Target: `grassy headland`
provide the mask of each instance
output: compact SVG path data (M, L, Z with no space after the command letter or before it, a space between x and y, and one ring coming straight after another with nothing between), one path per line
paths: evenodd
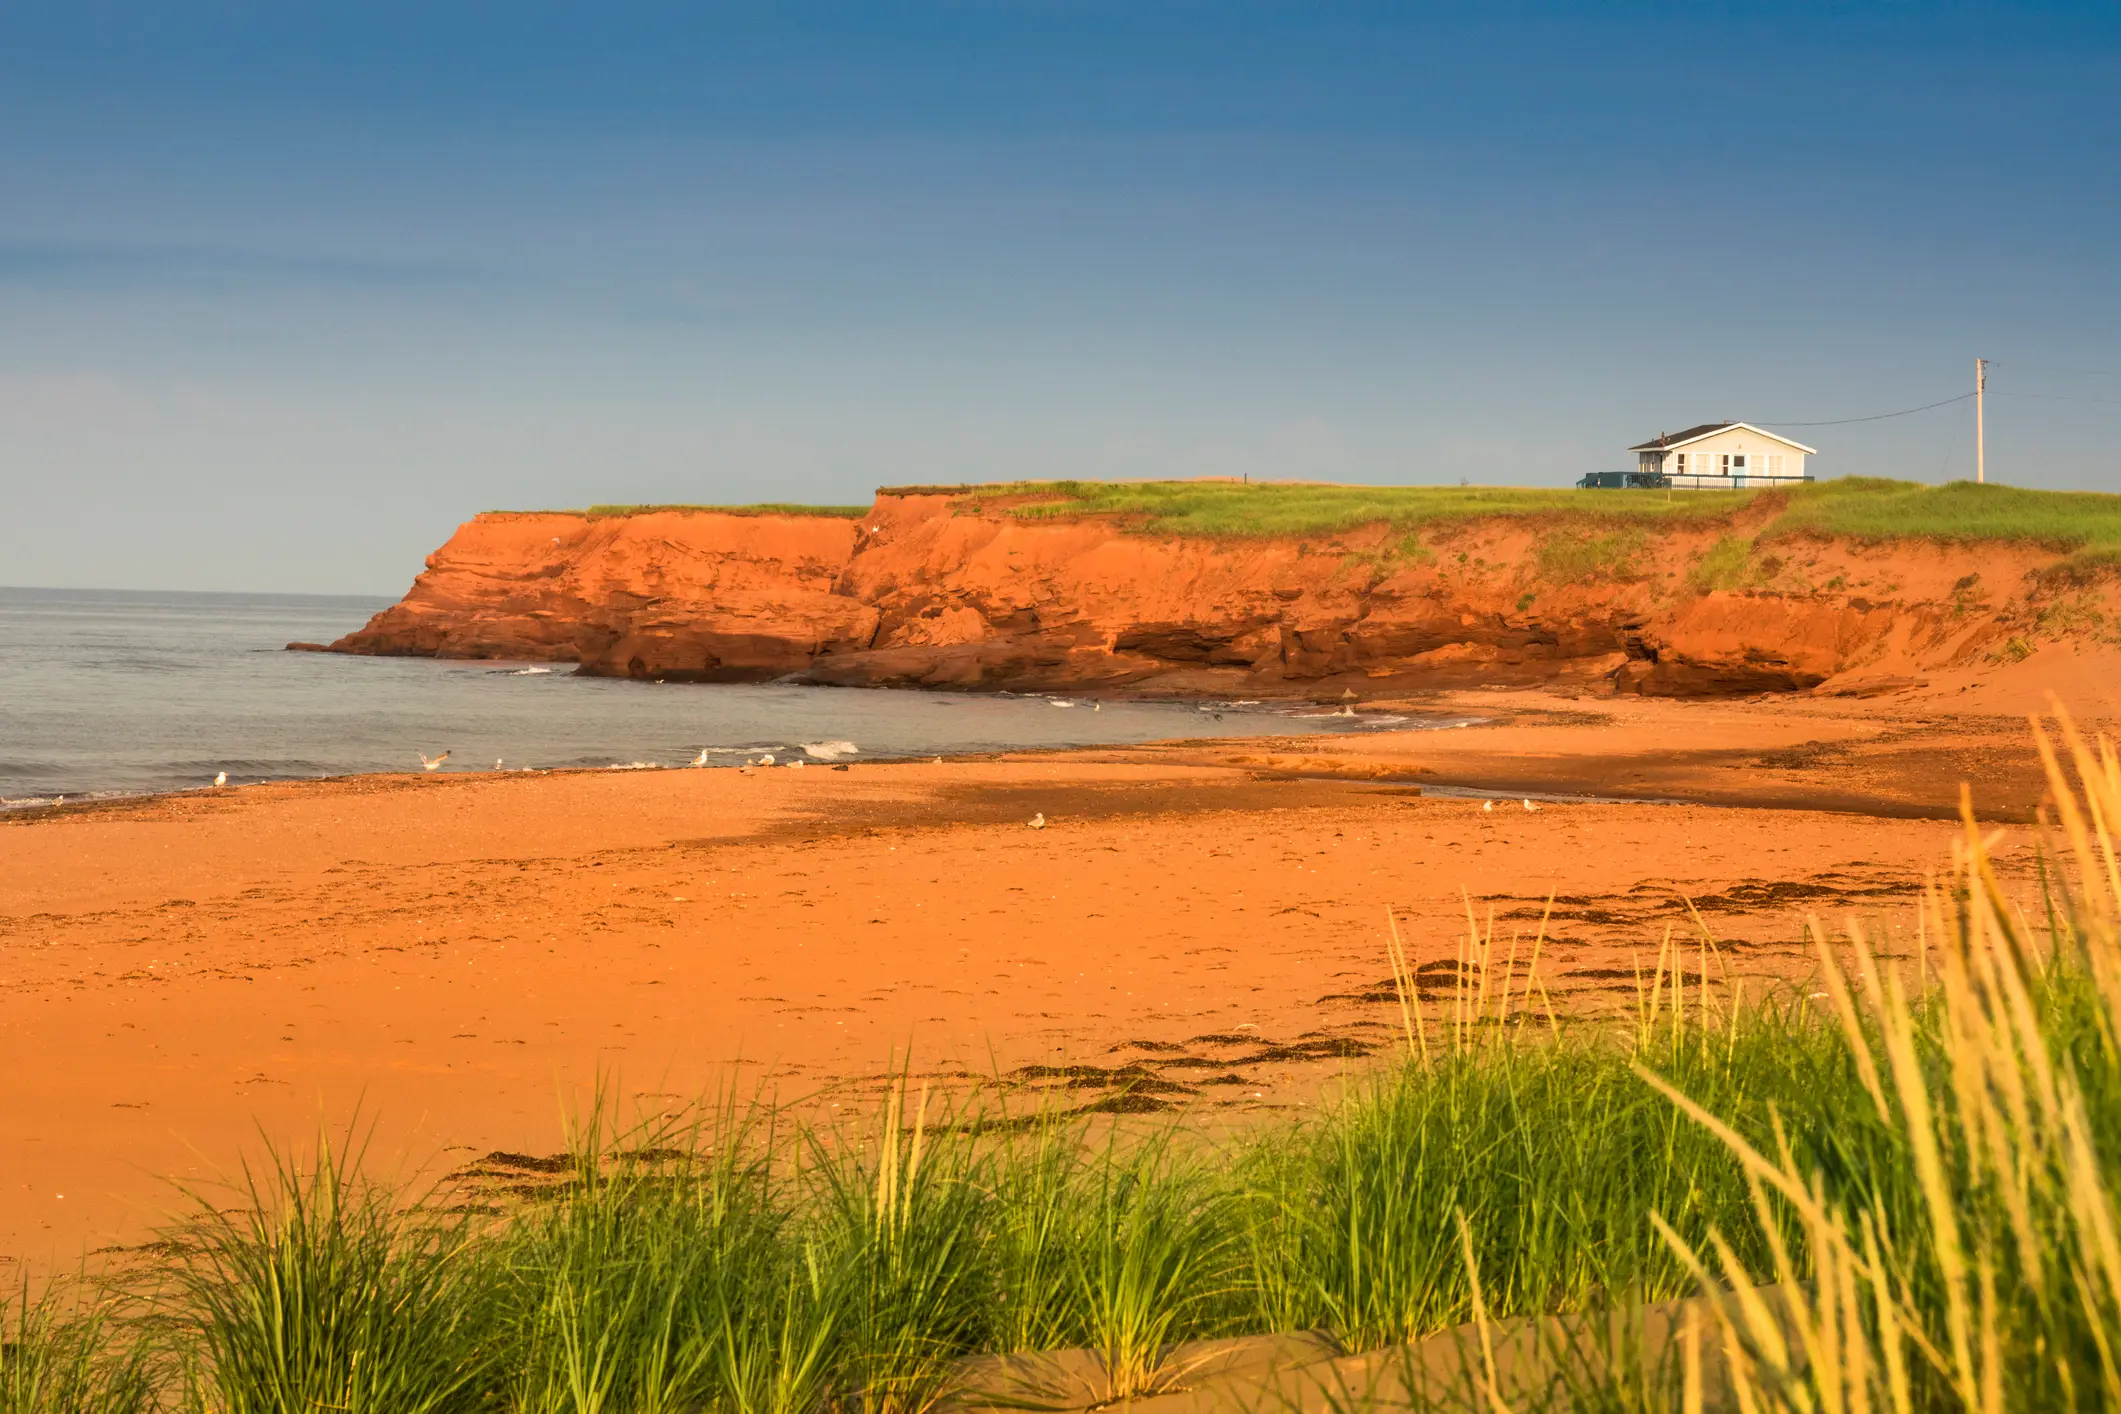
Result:
M1854 476L1786 489L1674 492L1449 486L1371 486L1290 482L1248 484L1223 480L1112 482L1074 480L882 488L880 495L943 494L963 507L1033 521L1106 518L1135 533L1230 539L1332 535L1378 524L1406 532L1482 519L1520 518L1544 523L1607 527L1726 524L1747 515L1756 542L1809 534L1867 540L1917 539L1945 543L2016 542L2099 558L2121 555L2121 496L2090 492L2059 492L1956 481L1939 486ZM598 519L664 512L861 518L869 507L762 503L746 505L598 505L569 513Z
M1792 488L1717 492L1468 487L1379 487L1294 483L1245 484L1222 481L1116 483L1072 481L963 487L966 501L1034 520L1100 516L1118 518L1145 532L1221 538L1335 534L1373 523L1411 530L1444 523L1498 517L1611 525L1718 524L1749 510L1766 517L1759 539L1810 533L1873 540L1907 538L1949 542L2001 541L2034 543L2064 551L2121 545L2121 496L2086 492L2056 492L1962 482L1933 486L1874 478L1841 478Z

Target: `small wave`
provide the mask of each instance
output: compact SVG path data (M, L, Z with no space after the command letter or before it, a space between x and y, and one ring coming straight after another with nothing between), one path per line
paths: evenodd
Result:
M132 798L143 793L119 790L93 790L74 793L55 793L48 796L0 797L0 810L24 810L65 805L70 802L75 803L96 802Z
M1071 708L1077 704L1071 700L1054 698L1049 700L1049 705L1058 708Z
M605 768L611 770L648 770L661 769L661 764L656 762L634 761L630 763L611 763Z
M807 755L814 759L830 761L845 755L859 754L859 749L857 745L849 741L839 740L802 744L800 749Z
M554 670L549 666L529 666L511 672L505 675L518 676L551 674Z

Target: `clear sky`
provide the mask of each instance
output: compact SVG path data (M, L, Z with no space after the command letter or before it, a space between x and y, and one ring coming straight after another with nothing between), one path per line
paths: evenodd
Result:
M398 593L457 522L482 509L651 501L865 501L876 485L1008 478L1217 476L1555 485L1626 464L1629 443L1701 421L1817 422L1894 411L1967 391L1976 354L1991 357L1990 474L2019 484L2121 490L2121 6L1752 4L890 3L776 5L8 0L0 4L0 583ZM1961 403L1903 419L1788 430L1821 450L1815 470L1938 480L1972 474L1972 408Z

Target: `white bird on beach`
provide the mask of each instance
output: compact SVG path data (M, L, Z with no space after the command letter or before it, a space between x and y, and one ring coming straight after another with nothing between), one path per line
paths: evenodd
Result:
M497 758L492 769L498 772L504 770L504 762L502 758Z
M771 766L775 764L775 757L770 753L762 755L758 760L757 764L763 766Z
M1101 712L1101 702L1095 702L1094 700L1092 708L1093 712Z
M709 754L707 748L702 748L690 764L695 767L704 767L708 765L708 758Z
M788 763L788 769L798 769L804 767L806 763L801 758Z
M227 772L223 771L219 771L216 776L213 783L217 787L225 787L228 782Z
M424 770L430 772L436 771L451 755L450 751L445 750L441 755L431 758L422 753L418 753Z
M1027 823L1030 828L1037 830L1041 830L1045 828L1047 823L1042 812L1039 812Z
M1494 802L1491 798L1483 802L1483 810L1487 812L1492 812L1494 808Z
M1522 801L1524 810L1528 813L1536 813L1541 807L1527 798Z

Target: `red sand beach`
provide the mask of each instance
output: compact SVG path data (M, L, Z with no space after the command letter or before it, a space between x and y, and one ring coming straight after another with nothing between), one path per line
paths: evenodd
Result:
M1419 961L1453 957L1472 910L1528 944L1555 895L1539 972L1564 1011L1621 1006L1669 928L1696 939L1686 904L1695 903L1738 975L1801 976L1805 912L1902 928L1927 872L1948 856L1959 781L1973 779L1991 822L2026 821L2042 789L2023 718L1938 715L1935 703L1598 701L1476 692L1428 705L1481 709L1494 724L1462 730L1299 741L1173 745L1057 756L801 769L375 777L213 792L27 815L0 823L0 1064L13 1079L0 1102L0 1255L39 1268L145 1240L181 1199L171 1184L229 1174L245 1153L372 1119L378 1162L433 1174L493 1149L545 1153L560 1146L562 1102L615 1075L629 1103L674 1104L741 1074L828 1108L909 1052L919 1073L1006 1073L1034 1065L1144 1066L1172 1102L1236 1109L1300 1104L1364 1049L1390 1045L1399 1010L1382 999L1385 907L1396 908ZM1456 782L1560 793L1682 798L1696 803L1497 802L1418 793ZM2029 879L2031 832L2010 828L2003 858Z

